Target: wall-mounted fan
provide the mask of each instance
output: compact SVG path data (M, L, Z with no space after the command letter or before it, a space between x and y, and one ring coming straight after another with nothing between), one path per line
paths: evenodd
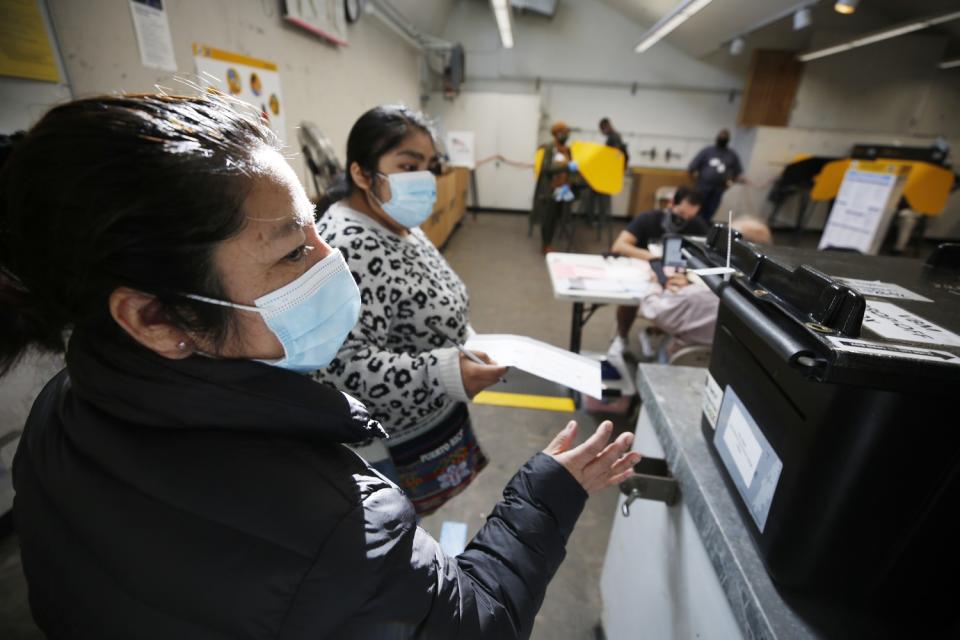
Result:
M335 184L343 170L332 144L329 140L320 130L318 126L311 122L303 121L298 130L298 139L309 170L312 176L317 198L322 199Z

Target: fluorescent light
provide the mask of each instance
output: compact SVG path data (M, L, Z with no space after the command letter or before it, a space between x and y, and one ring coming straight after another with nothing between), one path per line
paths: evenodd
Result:
M509 49L513 47L514 43L512 29L510 0L491 0L491 4L498 29L503 48Z
M745 40L741 37L736 37L730 44L730 54L734 56L739 56L743 51L745 47Z
M710 3L713 0L685 0L671 12L662 18L642 36L640 43L635 47L635 52L640 53L644 52Z
M960 67L960 58L949 60L945 60L939 63L938 66L941 69L948 69L958 67Z
M839 13L846 15L854 13L859 2L859 0L837 0L834 6L834 10Z
M960 10L948 13L933 16L892 27L854 38L848 41L799 55L796 59L806 62L896 37L924 29L931 26L960 18Z

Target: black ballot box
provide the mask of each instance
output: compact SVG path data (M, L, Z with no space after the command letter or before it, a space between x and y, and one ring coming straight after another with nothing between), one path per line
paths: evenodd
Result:
M721 299L705 392L703 431L772 579L782 590L890 620L908 621L906 627L954 634L960 627L960 603L956 579L960 572L960 271L941 258L937 267L919 260L751 245L734 236L729 248L734 275L703 277ZM727 230L718 224L704 241L685 240L683 252L691 268L724 266L727 258Z

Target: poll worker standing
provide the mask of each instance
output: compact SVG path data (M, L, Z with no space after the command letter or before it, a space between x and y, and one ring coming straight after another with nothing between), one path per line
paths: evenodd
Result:
M667 234L702 236L710 229L708 223L698 214L702 206L702 201L698 190L680 185L675 191L672 205L667 209L655 209L637 215L614 241L611 252L617 255L650 261L654 256L649 249L650 243L659 241ZM607 352L612 356L622 356L628 342L629 331L633 324L638 312L638 306L618 306L616 314L617 320L617 333Z
M606 421L584 444L574 447L576 423L572 423L520 470L465 551L452 558L421 528L404 493L342 444L384 434L358 401L302 374L327 365L359 317L361 293L341 255L318 237L306 193L258 113L243 115L217 96L183 97L156 95L94 97L58 106L44 116L18 145L0 172L0 375L31 349L66 352L66 367L40 392L25 426L13 464L14 518L33 617L47 638L58 639L371 638L526 638L588 493L626 479L639 458L625 433L608 445L612 424Z
M535 189L531 215L541 226L541 249L544 254L554 251L552 244L557 225L561 218L565 207L569 207L575 196L570 186L571 175L578 169L567 144L571 129L562 121L556 121L551 128L552 140L542 146L543 158Z
M340 198L319 220L319 235L342 253L361 290L362 306L358 324L350 332L330 366L315 373L316 380L328 383L360 399L391 436L385 446L377 439L359 452L402 486L421 516L430 513L468 486L488 462L472 429L466 402L502 377L507 370L492 363L478 364L457 350L473 333L468 320L469 298L464 284L419 227L431 214L436 198L436 177L439 164L433 131L424 115L403 106L381 106L364 113L350 130L347 145L347 182Z
M703 148L693 159L688 167L688 171L702 197L700 215L707 223L711 221L722 199L724 191L742 177L742 167L737 153L729 148L730 134L726 128L718 132L714 145Z

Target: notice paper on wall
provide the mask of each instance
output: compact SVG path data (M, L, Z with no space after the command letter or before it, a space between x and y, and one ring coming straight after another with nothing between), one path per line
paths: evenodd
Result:
M835 277L833 279L847 285L865 296L872 297L879 297L926 302L934 302L932 300L909 290L897 284L887 282Z
M960 336L921 317L891 303L872 300L868 300L863 322L864 328L881 337L889 340L907 342L916 342L935 345L960 346Z
M464 167L470 169L475 169L475 136L473 131L450 131L446 133L445 143L449 166L456 167Z
M470 338L464 346L469 350L483 352L500 365L518 368L539 377L567 387L595 398L602 398L601 366L599 361L574 353L528 337L508 334L478 334Z
M129 4L133 20L141 58L141 63L146 67L170 71L176 71L177 67L169 24L164 4L165 0L130 0Z
M282 142L286 138L285 119L286 105L283 98L277 65L272 62L195 43L193 47L196 69L203 82L209 87L230 95L251 105L271 128Z
M866 254L875 253L882 238L883 220L898 177L893 173L882 173L865 171L849 168L846 173L823 232L818 249L830 247L855 249Z
M0 4L0 75L11 76L51 82L59 82L60 78L54 51L50 41L41 11L37 0L6 0Z

